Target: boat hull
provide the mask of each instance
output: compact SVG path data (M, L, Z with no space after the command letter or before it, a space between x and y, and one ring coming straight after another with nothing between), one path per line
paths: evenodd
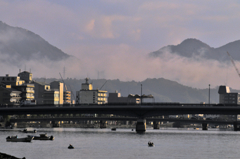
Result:
M32 141L34 137L18 138L13 138L9 137L11 138L6 138L6 141L9 142L31 142Z
M33 140L54 140L54 137L52 136L48 136L45 134L40 134L40 136L34 136L28 135L28 137L34 137Z

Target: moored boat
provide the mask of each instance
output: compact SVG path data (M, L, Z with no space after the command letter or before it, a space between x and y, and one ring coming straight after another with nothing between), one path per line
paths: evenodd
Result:
M115 131L116 131L116 128L113 128L110 130Z
M35 136L27 135L30 137L34 137L33 140L54 140L54 137L52 136L47 136L46 132L45 134L39 134L39 136Z
M29 130L25 129L21 132L28 133L36 133L38 131L34 130Z
M18 138L17 135L15 136L8 136L6 139L7 142L31 142L32 141L34 137L30 137L30 136L22 138Z

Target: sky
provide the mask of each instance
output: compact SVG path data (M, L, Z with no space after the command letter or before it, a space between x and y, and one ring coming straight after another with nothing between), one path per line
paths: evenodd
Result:
M0 20L12 26L24 28L33 32L39 35L51 44L68 54L72 55L79 59L83 64L78 67L83 67L79 71L74 69L75 73L78 72L83 76L77 76L69 73L69 77L77 77L92 76L92 78L102 78L139 81L149 78L165 78L198 88L203 88L212 82L214 86L227 82L227 77L221 74L222 67L224 67L224 71L234 75L235 80L230 82L231 86L240 88L237 84L239 80L234 69L226 67L214 61L197 62L186 59L164 55L162 59L150 61L146 56L150 53L168 45L176 45L188 38L194 38L198 39L212 47L216 48L239 39L240 17L240 2L236 0L173 0L91 0L67 0L0 0ZM215 77L205 78L210 75L209 68L219 73L220 80ZM198 69L189 69L197 66ZM66 68L67 71L73 68Z

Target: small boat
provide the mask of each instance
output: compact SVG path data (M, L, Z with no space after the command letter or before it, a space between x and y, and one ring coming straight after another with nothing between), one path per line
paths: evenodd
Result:
M17 135L15 136L8 136L6 139L7 142L31 142L32 141L34 137L30 137L30 136L22 138L18 138Z
M34 130L30 131L26 129L25 129L21 132L28 133L36 133L38 131Z
M113 128L110 130L115 131L116 131L116 128Z
M47 136L46 132L45 134L40 134L40 136L36 136L28 135L30 137L34 137L33 140L54 140L54 137L52 136Z
M149 147L153 147L154 145L154 143L149 141L148 144Z
M68 147L68 149L74 149L74 147L70 144Z

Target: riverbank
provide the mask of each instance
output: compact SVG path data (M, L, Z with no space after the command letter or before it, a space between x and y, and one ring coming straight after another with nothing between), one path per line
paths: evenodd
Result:
M0 152L0 159L27 159L25 157L21 158L15 157L16 156L11 156L11 155Z

